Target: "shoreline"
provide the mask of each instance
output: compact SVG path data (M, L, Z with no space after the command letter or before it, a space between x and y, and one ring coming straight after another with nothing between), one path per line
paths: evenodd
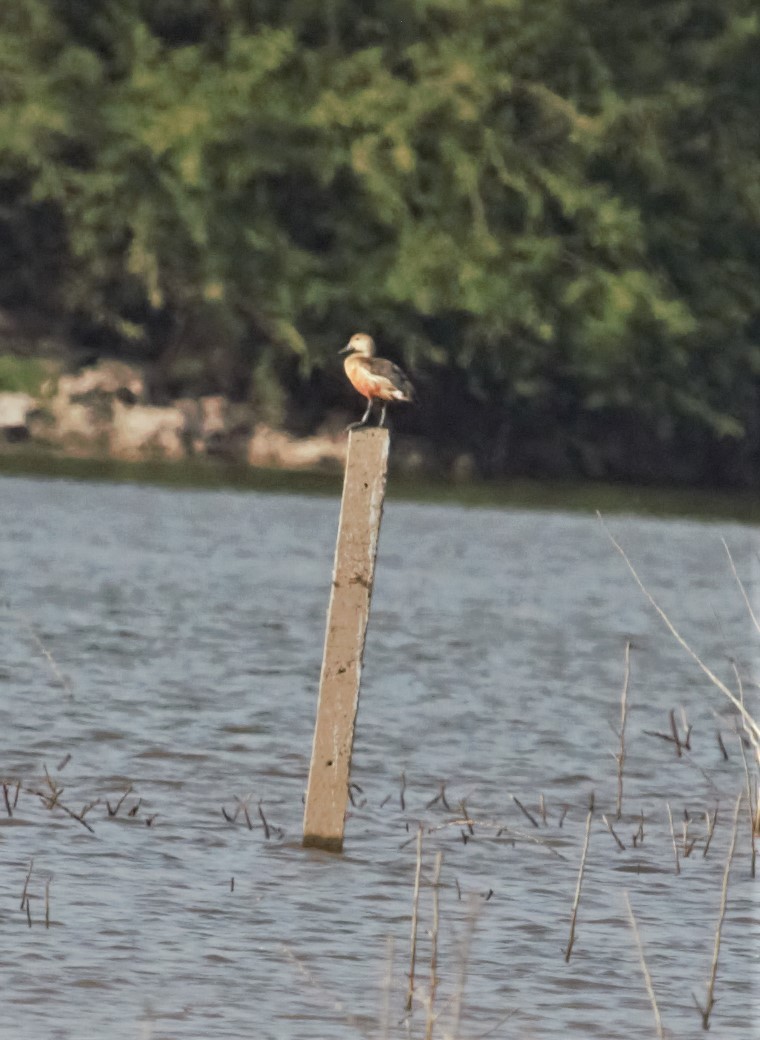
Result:
M479 508L582 513L624 514L711 522L728 520L752 526L760 526L760 495L751 493L580 481L543 481L521 478L488 481L475 479L459 480L413 476L391 470L386 497L391 500ZM126 460L103 457L79 457L45 451L38 446L17 445L0 450L0 477L124 483L190 490L231 490L267 493L340 496L343 473L324 469L259 466L204 457L177 460Z

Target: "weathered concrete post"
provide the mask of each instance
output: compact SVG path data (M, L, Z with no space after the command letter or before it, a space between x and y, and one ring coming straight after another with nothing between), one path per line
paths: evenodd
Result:
M316 720L305 807L303 844L335 851L342 851L355 723L358 706L361 670L386 482L389 441L388 429L370 428L350 432L322 667Z

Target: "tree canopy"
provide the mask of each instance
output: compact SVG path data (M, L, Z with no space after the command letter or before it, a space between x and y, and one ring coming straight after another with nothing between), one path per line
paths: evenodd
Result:
M424 403L409 427L452 451L473 450L486 473L525 469L752 484L760 483L760 13L754 0L642 0L366 0L73 0L6 0L0 7L0 307L45 313L88 351L141 358L150 364L157 393L216 389L285 414L296 404L311 423L346 397L333 373L335 351L357 328L376 334L390 355L418 374Z

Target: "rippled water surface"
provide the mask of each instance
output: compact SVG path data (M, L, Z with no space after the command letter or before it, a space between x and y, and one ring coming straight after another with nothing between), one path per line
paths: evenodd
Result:
M430 969L434 860L441 853L435 1036L629 1040L657 1035L623 896L630 894L665 1028L676 1038L702 1035L692 993L702 1000L710 967L734 802L746 780L732 707L670 636L593 517L389 502L384 519L355 746L353 800L344 856L302 850L299 841L339 502L335 499L228 492L205 492L8 478L0 480L0 767L10 810L0 801L1 1039L255 1038L299 1039L424 1036ZM751 598L758 588L757 532L748 526L616 517L609 523L651 591L704 660L735 689L734 660L749 702L756 711L753 628L721 543L725 537ZM711 1032L724 1040L745 1040L753 1034L759 946L756 883L750 879L749 817L743 804L720 955ZM410 1019L404 1013L418 823L424 826L417 999ZM620 697L627 639L632 645L623 819L614 823ZM564 960L590 793L595 805L572 959ZM681 735L691 725L690 747L679 758L669 735L671 708ZM681 859L677 876L666 803L670 805ZM707 856L705 813L720 812ZM601 816L607 814L624 849L618 847Z

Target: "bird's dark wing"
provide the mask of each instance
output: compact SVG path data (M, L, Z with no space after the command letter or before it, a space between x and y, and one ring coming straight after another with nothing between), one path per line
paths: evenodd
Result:
M410 400L414 398L415 394L413 385L401 368L386 359L378 358L367 358L364 363L368 371L377 376L387 379Z

